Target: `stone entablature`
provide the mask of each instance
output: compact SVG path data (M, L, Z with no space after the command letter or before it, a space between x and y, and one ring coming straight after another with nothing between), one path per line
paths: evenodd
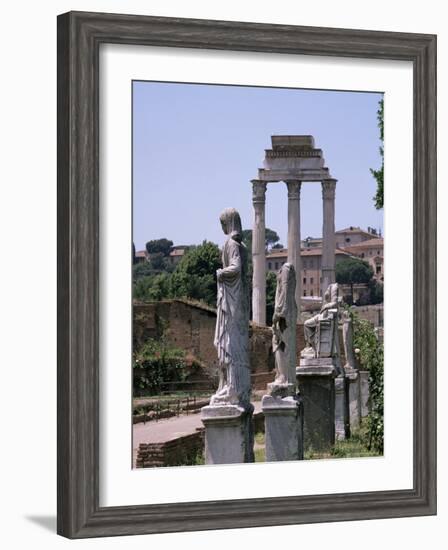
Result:
M252 180L254 215L252 250L253 264L253 284L252 303L253 321L260 325L266 325L266 288L265 283L266 273L265 234L265 195L267 183L284 182L288 190L288 254L287 261L293 266L296 273L301 275L300 232L300 190L303 182L321 182L322 188L323 217L322 274L321 289L325 289L335 280L335 238L334 217L336 180L331 176L324 159L322 150L315 148L313 135L275 135L271 137L272 149L266 149L262 168L258 168L258 177ZM296 287L296 302L300 316L302 289L302 277L298 277Z

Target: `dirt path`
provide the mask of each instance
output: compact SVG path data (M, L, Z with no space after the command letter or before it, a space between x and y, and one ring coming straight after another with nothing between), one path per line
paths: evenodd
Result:
M184 415L161 420L135 424L133 426L133 453L135 458L140 443L160 443L186 435L193 433L198 428L203 427L200 413ZM261 411L261 401L254 402L255 412Z

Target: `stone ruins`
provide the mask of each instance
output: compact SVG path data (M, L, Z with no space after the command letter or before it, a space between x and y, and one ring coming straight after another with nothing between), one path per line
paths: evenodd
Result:
M313 135L283 135L281 136L272 136L272 148L265 151L264 167L258 170L258 177L252 180L254 217L252 244L253 276L252 306L254 323L266 325L266 268L265 245L265 199L267 184L275 182L286 182L288 195L288 261L294 268L297 274L301 273L300 245L301 241L300 220L300 194L302 182L321 182L323 206L322 290L322 294L335 279L335 193L336 181L325 166L322 150L315 148ZM301 279L297 276L295 295L300 314L301 290Z
M288 260L278 272L272 328L272 348L275 360L275 380L268 384L261 406L264 417L266 461L302 460L306 449L325 450L335 443L335 439L350 437L350 427L358 427L363 411L361 380L353 348L353 330L350 314L342 308L338 285L335 281L335 181L324 164L322 150L316 149L312 135L272 136L272 148L265 151L264 167L259 169L257 179L252 180L254 216L252 251L253 269L252 307L254 325L266 326L265 198L267 183L286 182L288 193ZM220 376L219 387L207 406L201 408L201 417L205 430L205 463L210 464L254 462L253 406L250 401L251 387L249 352L249 298L247 284L247 252L242 239L242 227L239 213L233 208L226 208L219 218L226 238L222 254L223 268L217 271L218 291L214 345L217 351ZM303 326L305 343L297 366L297 324L301 309L300 250L300 189L304 181L321 182L323 203L322 305L320 312L305 321ZM339 325L342 326L344 365L339 342Z
M222 268L217 270L217 309L180 299L175 299L134 305L134 340L140 342L159 337L164 326L170 327L163 335L172 346L182 348L198 359L201 367L189 383L196 391L206 383L207 394L219 374L218 386L213 396L185 404L187 414L191 406L201 413L196 420L186 417L172 424L171 430L151 428L151 441L146 426L147 412L134 431L134 460L137 467L163 466L195 463L205 446L205 464L231 464L255 462L254 433L264 433L266 462L303 460L305 453L326 456L336 441L347 439L369 413L369 372L360 368L360 361L353 344L353 326L351 313L342 302L339 286L335 281L335 180L325 165L322 150L315 148L313 135L282 135L271 137L273 147L265 151L264 167L258 170L258 177L252 181L254 216L252 243L252 322L250 318L250 300L248 278L248 253L242 238L241 216L235 208L224 208L219 220L225 237L222 253ZM323 206L321 305L319 312L302 320L301 281L300 191L303 182L321 182ZM288 194L288 223L287 260L277 273L274 309L270 327L266 323L265 199L267 183L285 182ZM252 398L252 390L261 401ZM177 415L182 407L178 400Z

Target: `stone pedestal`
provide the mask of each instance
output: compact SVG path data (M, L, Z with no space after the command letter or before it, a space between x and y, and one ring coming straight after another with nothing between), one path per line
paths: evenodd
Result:
M324 451L334 445L335 439L335 384L334 379L337 374L337 369L333 358L302 358L296 370L297 379L300 395L303 401L304 429L304 450Z
M369 377L369 372L360 370L359 372L360 382L360 389L361 411L361 418L365 418L369 413L369 385L368 381Z
M262 409L265 420L265 444L266 462L278 461L303 460L303 407L301 401L295 396L282 397L270 395L265 395L262 399Z
M349 408L348 389L348 381L344 375L339 375L334 379L335 387L335 436L337 440L344 440L350 436Z
M228 464L237 463L254 462L254 453L253 449L254 443L253 423L252 418L254 408L251 403L245 408L235 405L209 405L201 409L201 419L205 427L205 464Z
M350 430L352 431L358 428L361 422L361 403L360 380L359 372L355 369L345 369L348 388L348 404L349 414Z

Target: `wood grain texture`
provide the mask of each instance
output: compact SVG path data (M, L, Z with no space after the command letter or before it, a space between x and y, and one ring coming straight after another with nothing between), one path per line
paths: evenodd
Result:
M70 12L58 18L58 534L73 538L229 528L425 515L436 514L436 99L436 37L431 35L301 27L294 26L123 15ZM99 412L98 407L99 251L98 56L100 43L114 43L352 57L370 59L412 60L414 72L414 259L414 320L414 488L409 490L136 506L99 508Z

